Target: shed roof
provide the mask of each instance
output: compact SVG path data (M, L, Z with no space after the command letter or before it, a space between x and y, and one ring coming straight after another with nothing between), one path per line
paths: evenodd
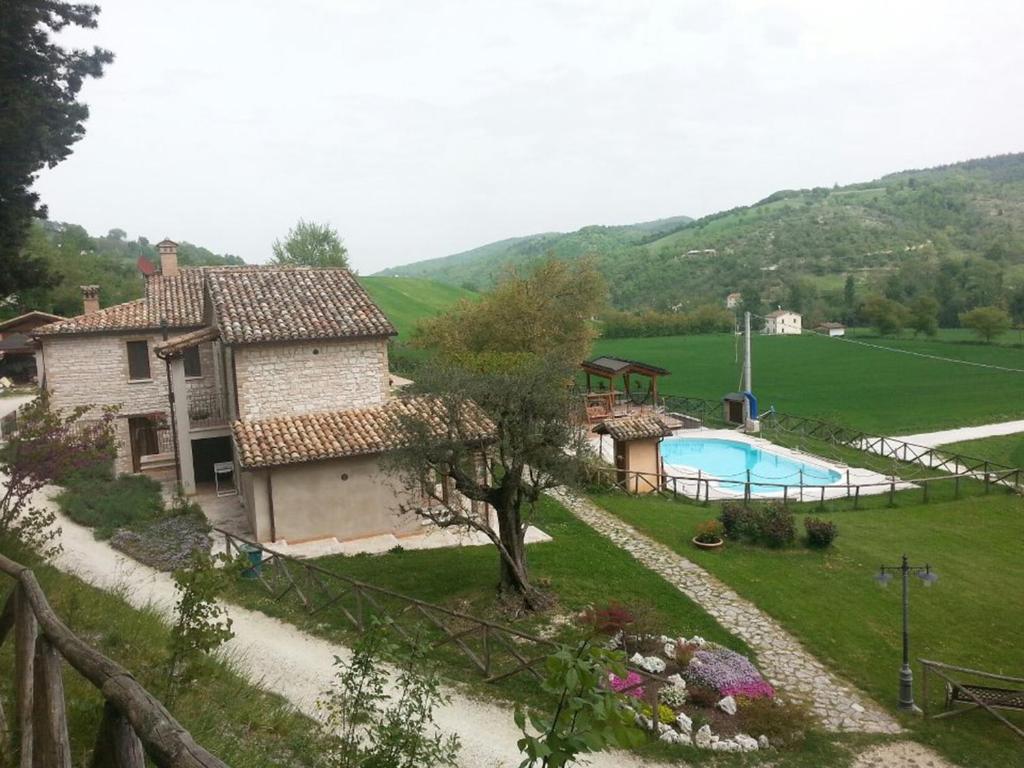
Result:
M255 420L239 420L231 424L241 466L248 469L286 465L336 458L376 454L402 447L406 441L402 419L408 417L425 420L442 435L449 430L449 413L445 403L435 398L415 397L390 400L380 405L362 409L324 412ZM493 435L494 425L478 405L467 402L463 415L462 436L486 442Z
M672 430L656 416L648 415L642 415L604 421L596 427L594 431L599 434L608 434L616 441L625 441L649 439L654 439L671 436Z
M37 327L38 326L66 319L62 316L37 310L32 310L16 317L0 322L0 333L12 328L28 323L36 322Z
M580 366L586 371L604 376L614 376L629 373L637 373L650 376L669 375L669 371L663 368L637 361L610 356L600 356L588 361L584 361Z

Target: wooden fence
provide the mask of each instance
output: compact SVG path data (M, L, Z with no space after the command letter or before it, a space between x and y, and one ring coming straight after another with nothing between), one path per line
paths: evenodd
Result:
M261 585L275 602L288 598L300 603L304 611L311 616L334 610L348 627L358 632L365 632L374 619L384 621L406 644L426 644L432 653L447 647L454 651L459 662L489 683L496 683L523 673L541 681L543 661L560 647L555 641L530 634L515 628L431 603L343 575L308 562L279 553L219 528L213 529L224 537L226 554L231 558L247 558L250 566L244 574ZM621 690L641 689L653 712L658 712L659 689L669 682L630 664L630 670L638 674L641 681Z
M928 503L937 484L947 483L952 485L954 498L960 498L962 480L984 480L986 494L994 485L1011 486L1016 489L1019 484L1021 469L1012 469L1001 473L993 472L981 478L975 473L949 474L906 481L896 477L869 483L851 483L847 473L847 481L830 484L786 483L759 480L755 477L740 479L722 479L701 474L681 476L618 469L607 465L591 465L591 478L600 486L621 490L632 495L652 493L673 498L686 497L706 504L711 501L711 485L736 488L736 496L720 496L717 501L741 500L748 502L755 496L796 503L815 502L822 506L828 501L849 502L854 509L859 509L862 495L887 495L889 504L894 506L896 493L901 491L900 485L910 482L921 489L924 503ZM764 493L778 494L768 498ZM753 489L769 488L767 492Z
M0 752L10 755L12 743L18 743L18 768L71 768L72 762L62 672L62 659L93 685L104 698L102 721L95 742L91 765L97 768L144 768L147 756L158 768L227 768L225 763L199 746L159 701L135 680L130 672L86 644L69 630L54 613L32 571L0 554L0 570L15 581L0 614L0 646L13 629L15 704L14 720L10 729L0 707Z

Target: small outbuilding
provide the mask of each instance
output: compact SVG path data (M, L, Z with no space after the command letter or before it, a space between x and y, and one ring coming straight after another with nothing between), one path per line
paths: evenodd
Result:
M660 419L652 415L639 415L602 422L594 430L596 434L610 436L613 441L614 458L618 484L630 492L640 494L660 490L663 476L660 449L662 439L672 435L672 430Z
M32 311L0 323L0 377L7 377L20 384L34 382L38 375L36 355L38 348L32 338L32 334L35 329L47 324L65 319L61 316L41 311Z
M841 337L845 336L846 326L840 323L832 322L824 322L815 327L815 331L821 334L831 337Z

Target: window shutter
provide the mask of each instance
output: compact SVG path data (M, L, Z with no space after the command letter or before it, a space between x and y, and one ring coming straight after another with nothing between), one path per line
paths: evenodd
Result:
M129 380L146 380L151 378L150 363L148 345L148 341L143 340L139 341L131 341L127 342L127 349L129 369Z

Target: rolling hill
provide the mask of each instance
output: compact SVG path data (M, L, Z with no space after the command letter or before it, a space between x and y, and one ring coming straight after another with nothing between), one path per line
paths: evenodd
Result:
M756 203L689 221L684 217L628 227L588 227L575 233L538 235L497 242L459 254L391 269L390 273L419 275L452 284L481 281L484 288L506 263L521 263L546 254L568 259L587 253L595 255L610 284L613 305L623 309L669 309L720 301L729 291L740 290L754 309L784 304L800 311L840 319L855 311L855 299L874 292L907 303L920 296L935 297L941 308L940 323L956 326L959 313L975 306L1013 303L1011 291L1024 291L1024 154L1012 154L890 174L873 181L838 187L779 191ZM1024 313L1023 297L1017 313Z
M587 254L615 255L665 236L692 221L688 216L679 216L622 226L588 226L571 233L552 232L507 239L448 256L383 270L379 275L421 276L477 290L490 286L505 267L526 264L550 254L560 258L574 258Z
M473 299L477 294L465 289L421 278L370 276L358 277L359 281L396 327L399 332L400 339L408 336L420 319L438 314L462 299Z

